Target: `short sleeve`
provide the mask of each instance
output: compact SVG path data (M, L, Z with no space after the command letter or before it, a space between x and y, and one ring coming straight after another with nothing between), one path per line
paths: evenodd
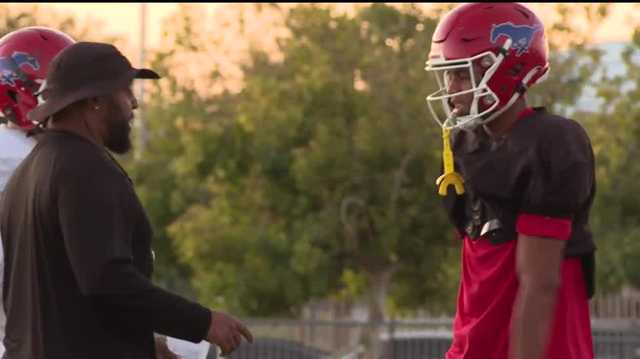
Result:
M536 163L532 167L532 172L529 183L526 187L516 225L517 232L522 234L566 240L570 237L573 217L589 202L593 194L594 182L594 165L592 148L586 133L577 122L570 120L557 120L538 144Z

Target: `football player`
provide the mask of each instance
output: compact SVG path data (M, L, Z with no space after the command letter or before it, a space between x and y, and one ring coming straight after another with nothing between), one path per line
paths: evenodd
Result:
M543 107L532 108L525 97L528 89L543 80L549 73L548 48L544 27L537 15L524 5L513 3L472 3L458 6L441 19L433 36L426 69L436 76L439 90L426 98L432 114L443 129L445 172L437 181L449 217L462 239L462 267L452 341L446 359L543 359L577 359L594 358L588 301L593 294L594 245L588 223L589 213L595 193L594 157L588 135L578 122L551 113Z

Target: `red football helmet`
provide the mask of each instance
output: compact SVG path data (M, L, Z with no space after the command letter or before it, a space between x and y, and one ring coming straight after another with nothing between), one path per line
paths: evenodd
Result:
M43 27L27 27L12 32L0 38L0 109L2 116L22 128L27 129L33 128L34 124L27 118L26 114L38 104L36 94L45 78L49 63L60 51L75 42L71 37L59 31Z
M475 3L460 5L445 16L438 25L433 35L430 53L425 70L434 72L440 89L426 98L434 119L442 126L448 128L473 128L478 125L485 124L494 119L508 108L531 86L542 81L548 73L548 46L543 25L537 16L524 5L516 3ZM447 80L452 70L459 71L466 68L469 72L469 78L472 84L470 89L449 94ZM469 113L458 116L452 110L451 98L465 94L474 94ZM436 103L441 103L446 119L441 119L434 107Z

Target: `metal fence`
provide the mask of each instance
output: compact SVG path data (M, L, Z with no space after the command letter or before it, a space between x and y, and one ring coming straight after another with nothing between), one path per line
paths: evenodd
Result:
M590 301L590 310L592 318L607 318L630 319L640 320L640 294L626 296L618 295L597 296Z
M594 346L597 359L625 359L640 358L640 321L635 320L615 319L598 319L592 321L592 327L594 335Z
M227 357L230 359L353 359L372 358L370 345L363 343L364 333L369 330L377 330L380 346L376 359L442 359L451 342L451 319L431 319L427 320L413 320L391 321L373 325L367 322L351 320L250 320L246 321L257 339L253 345L243 345L235 352ZM640 359L640 322L627 320L598 320L592 321L596 359ZM207 359L217 359L214 346Z

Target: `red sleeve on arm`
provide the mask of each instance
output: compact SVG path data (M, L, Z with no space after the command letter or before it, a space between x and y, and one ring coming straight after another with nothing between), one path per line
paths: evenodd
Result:
M557 218L523 213L518 216L516 226L516 231L521 234L531 236L553 238L561 240L568 240L571 234L572 224L571 219Z

